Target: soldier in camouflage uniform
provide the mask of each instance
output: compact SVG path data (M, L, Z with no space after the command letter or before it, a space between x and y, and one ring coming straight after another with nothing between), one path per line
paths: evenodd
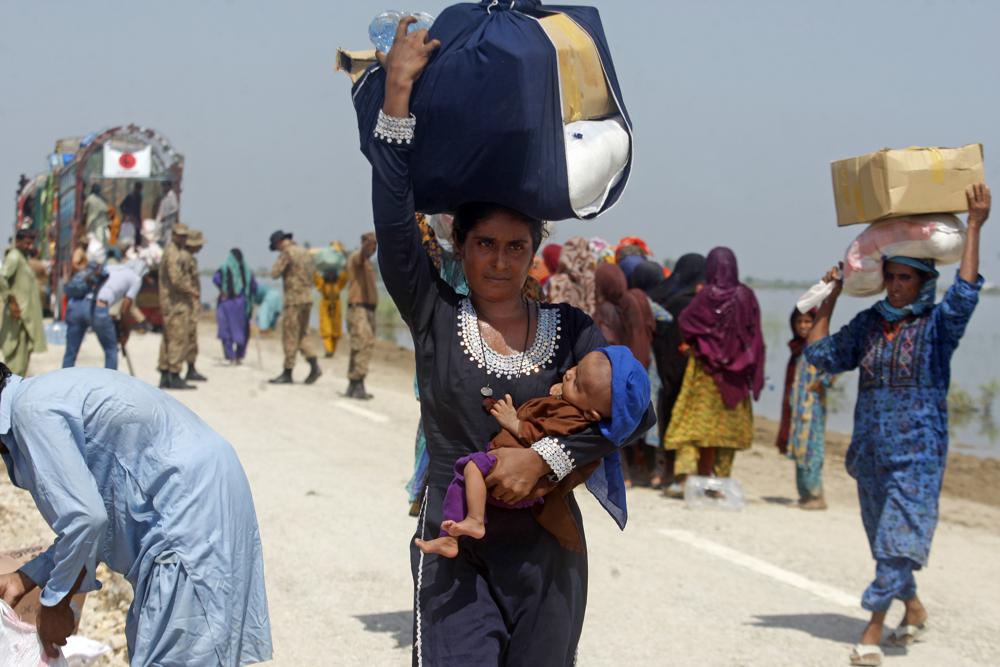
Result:
M180 372L187 355L188 339L188 329L190 321L191 303L198 296L191 276L189 254L184 251L189 229L183 224L176 224L171 239L164 250L159 270L159 293L160 307L163 318L163 333L160 350L159 368L161 375L160 387L166 389L195 389L180 377Z
M204 382L208 379L199 373L194 366L199 352L197 334L198 319L201 313L201 298L199 269L196 256L204 246L204 236L201 231L190 229L185 250L191 273L191 280L197 295L191 302L191 315L187 331L187 353L186 358L188 369L185 378L186 382Z
M273 279L282 278L283 284L282 340L284 353L284 371L277 377L269 381L273 384L292 384L292 370L295 364L296 355L299 350L310 364L310 372L305 381L306 385L314 383L321 375L316 355L308 338L309 321L313 298L312 292L314 268L313 260L309 251L295 244L291 234L278 230L270 236L270 250L281 252L271 271Z
M365 388L365 381L375 344L376 309L378 300L378 293L374 269L370 260L377 248L377 241L374 232L369 232L361 236L361 247L350 255L347 264L347 271L349 276L348 299L348 328L351 351L348 372L349 384L345 396L365 400L373 398Z

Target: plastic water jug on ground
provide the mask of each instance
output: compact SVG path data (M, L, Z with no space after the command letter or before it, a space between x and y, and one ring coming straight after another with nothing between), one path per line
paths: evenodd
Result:
M689 476L685 484L684 497L687 507L694 509L719 509L731 511L739 511L745 506L745 494L739 482L731 478Z
M66 326L64 322L58 320L45 324L44 333L46 341L49 345L55 345L64 346L66 343Z

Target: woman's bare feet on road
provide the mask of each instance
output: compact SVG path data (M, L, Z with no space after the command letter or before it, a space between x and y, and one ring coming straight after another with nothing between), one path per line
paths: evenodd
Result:
M427 541L419 539L415 539L415 543L421 551L427 554L436 554L448 558L455 558L458 554L458 540L454 537L446 536Z
M475 519L471 517L467 517L459 522L448 520L444 521L441 525L442 529L454 538L465 536L475 539L482 539L485 535L485 525L483 521Z

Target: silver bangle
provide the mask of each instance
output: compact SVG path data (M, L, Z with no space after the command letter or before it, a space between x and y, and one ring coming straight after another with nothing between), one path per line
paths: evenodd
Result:
M414 137L414 133L416 122L415 116L411 113L408 118L398 118L390 116L379 110L377 123L373 132L373 136L378 139L390 144L411 144Z
M575 462L566 449L556 438L546 437L530 446L548 465L552 471L550 479L556 482L560 481L570 473L575 466Z

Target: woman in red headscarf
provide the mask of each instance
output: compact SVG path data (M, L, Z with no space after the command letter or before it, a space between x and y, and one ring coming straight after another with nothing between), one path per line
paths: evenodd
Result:
M714 472L718 477L730 477L736 450L750 448L753 436L751 397L758 399L764 380L764 344L762 336L759 305L753 291L739 281L736 257L729 248L717 247L709 253L706 265L706 284L680 316L680 330L690 355L681 391L674 408L665 440L665 448L677 450L675 462L675 483L668 491L670 496L682 491L683 482L689 474Z

